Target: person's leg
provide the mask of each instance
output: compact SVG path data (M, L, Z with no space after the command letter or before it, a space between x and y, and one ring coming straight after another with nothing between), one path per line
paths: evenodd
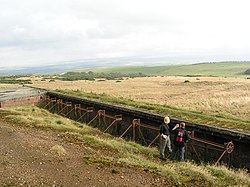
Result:
M168 151L171 155L172 152L171 143L170 137L169 135L166 139L167 149L168 147Z
M160 158L165 159L165 150L167 142L166 139L165 139L161 137L160 140Z
M177 153L178 149L178 147L174 146L171 156L171 160L175 160L176 158Z
M180 147L180 161L184 161L184 159L185 147Z

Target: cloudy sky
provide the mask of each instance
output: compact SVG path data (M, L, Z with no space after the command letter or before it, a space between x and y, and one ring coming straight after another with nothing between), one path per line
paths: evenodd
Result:
M165 56L170 58L181 59L186 58L194 61L250 60L250 26L249 22L250 16L250 2L246 0L158 0L0 0L0 66L12 66L50 64L73 60L95 58L110 58L138 56L140 57Z

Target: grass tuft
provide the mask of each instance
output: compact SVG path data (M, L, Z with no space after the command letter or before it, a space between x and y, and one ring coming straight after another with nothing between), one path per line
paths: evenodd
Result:
M59 156L65 156L67 152L66 151L63 146L57 145L53 146L50 150L50 152L58 155Z

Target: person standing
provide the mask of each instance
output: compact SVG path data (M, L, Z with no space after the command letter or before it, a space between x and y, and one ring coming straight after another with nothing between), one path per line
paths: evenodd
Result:
M160 159L165 160L166 160L165 152L166 146L168 149L168 151L171 155L172 149L171 149L170 132L169 127L170 119L167 115L165 118L164 116L164 122L161 124L160 129Z
M171 160L176 160L177 152L179 152L179 159L180 161L184 161L185 145L190 139L188 134L186 130L185 129L185 123L183 122L181 122L180 125L178 124L172 129L174 136L174 148L171 156Z

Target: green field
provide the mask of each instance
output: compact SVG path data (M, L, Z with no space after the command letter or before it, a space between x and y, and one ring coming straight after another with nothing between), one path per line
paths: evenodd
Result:
M125 66L121 67L105 68L98 68L90 69L78 70L81 71L86 71L101 72L108 73L112 72L131 73L140 73L148 75L163 75L165 76L170 75L193 76L212 76L235 77L239 77L246 76L244 77L250 76L250 75L244 75L244 72L248 69L250 69L250 62L215 62L211 63L207 63L178 65L155 66Z

